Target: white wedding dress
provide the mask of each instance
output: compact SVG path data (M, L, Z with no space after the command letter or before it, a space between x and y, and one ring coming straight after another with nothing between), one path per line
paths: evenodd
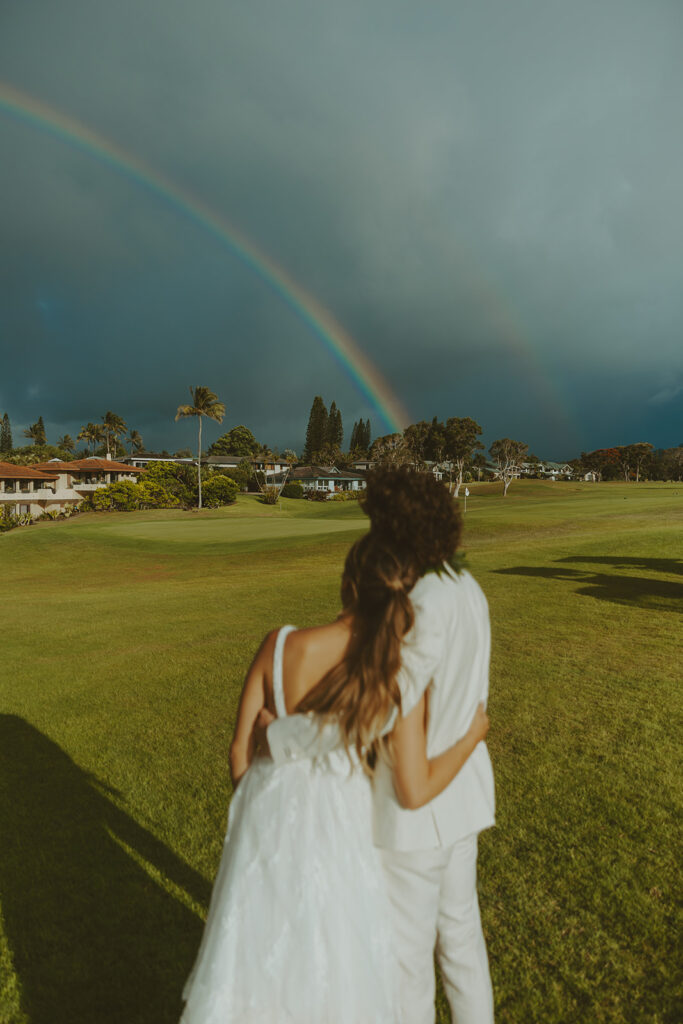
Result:
M267 730L273 757L256 757L242 779L232 799L225 844L197 960L183 992L186 1005L180 1024L398 1024L401 1019L397 1003L398 988L388 906L379 856L372 844L370 783L354 756L352 766L335 725L320 727L315 716L286 713L282 679L283 648L286 637L295 627L285 626L278 634L274 653L273 684L277 718Z

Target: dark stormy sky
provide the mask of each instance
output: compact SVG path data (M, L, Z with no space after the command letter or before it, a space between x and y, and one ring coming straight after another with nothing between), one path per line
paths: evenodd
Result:
M571 457L581 449L646 440L665 447L683 441L683 4L678 0L288 0L31 0L0 0L0 80L90 127L200 199L233 223L328 308L373 360L414 419L470 414L483 425L485 442L507 435L526 441L540 457ZM301 448L312 396L338 401L348 429L357 416L370 416L376 435L389 429L349 377L297 316L227 249L155 194L84 152L0 110L0 412L8 410L16 434L42 414L51 440L112 409L141 431L149 448L185 446L195 429L172 419L191 382L210 385L228 406L225 428L244 421L262 441Z

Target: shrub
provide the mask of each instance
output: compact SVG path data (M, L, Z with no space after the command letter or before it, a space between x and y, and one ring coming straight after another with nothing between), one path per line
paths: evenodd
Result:
M311 489L306 492L306 496L307 500L314 501L326 501L328 496L331 492L325 490L321 490Z
M300 499L304 497L304 492L303 485L298 481L293 481L285 484L282 491L282 497Z
M332 500L337 501L345 501L358 500L362 492L358 490L350 490L344 491L335 492L332 496Z
M238 485L240 490L244 491L248 490L250 481L253 475L253 469L249 459L242 459L235 469L225 470L219 470L224 474L234 480Z
M202 500L205 507L213 508L235 503L239 488L237 483L228 477L220 474L214 474L208 478L206 482L202 486Z
M279 499L280 493L280 488L277 486L271 485L267 485L262 489L261 496L261 501L268 505L275 505Z
M10 530L19 525L17 516L10 509L9 505L3 505L0 511L0 532L5 532Z
M135 485L137 490L137 507L144 509L157 508L166 508L177 507L180 503L180 499L175 495L171 493L160 483L152 479L144 479Z
M145 482L153 482L160 485L171 495L178 499L181 504L188 506L196 504L197 498L197 471L196 466L185 463L153 463L148 469L144 477Z
M91 496L92 507L97 510L131 511L138 507L138 485L130 481L123 480L110 484L93 492Z

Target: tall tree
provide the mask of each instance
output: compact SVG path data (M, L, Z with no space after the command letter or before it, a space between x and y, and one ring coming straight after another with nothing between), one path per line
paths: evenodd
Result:
M8 413L5 412L2 420L2 424L0 428L0 452L7 454L11 452L13 447L13 443L10 419Z
M487 464L486 457L479 452L477 452L472 459L472 465L477 471L477 478L479 482L481 480L481 476L482 470L486 468Z
M310 411L302 460L305 464L310 464L320 459L327 442L328 412L321 396L315 396Z
M375 462L386 463L396 465L405 465L413 461L412 454L407 446L401 432L376 438L370 449L370 458Z
M218 438L208 449L209 455L234 455L243 458L248 458L259 450L259 444L250 429L243 425L237 425Z
M112 441L114 442L114 448L118 447L118 442L120 437L126 433L127 426L124 420L119 416L111 411L107 411L102 418L107 455L111 453Z
M503 438L493 442L489 449L492 458L497 468L497 474L504 484L504 497L506 497L509 485L514 476L519 475L523 461L528 450L528 445L508 438Z
M75 449L75 443L72 437L67 433L58 439L57 446L67 452L73 452Z
M446 432L444 424L438 420L436 415L429 426L425 449L425 454L427 459L438 464L443 463L446 444Z
M479 441L482 429L478 423L469 417L451 417L446 422L445 430L446 436L445 451L446 457L456 466L456 476L455 497L458 497L463 478L465 465L469 462L476 451L484 448ZM507 493L507 486L504 492Z
M179 418L194 416L198 418L198 458L197 462L198 476L198 506L201 510L202 504L201 473L201 462L202 450L201 446L202 428L202 418L207 417L221 423L225 414L225 404L219 401L215 393L205 386L190 386L189 390L192 398L192 403L178 406L175 418L176 422Z
M139 453L144 449L144 444L142 436L137 430L130 430L128 436L128 441L130 445L130 454Z
M354 422L354 424L349 445L349 452L356 457L367 457L370 444L370 423L369 418L365 423L362 418Z
M582 466L587 474L589 472L594 475L596 482L600 482L607 471L613 476L619 464L619 451L615 448L608 449L600 449L587 453L582 451L580 458Z
M618 460L624 474L626 483L630 480L631 471L635 469L636 482L639 482L640 471L643 463L653 450L653 445L646 442L642 442L618 447Z
M369 417L366 421L363 439L363 445L366 451L369 452L371 445L372 440L371 423Z
M77 436L77 440L83 440L86 444L89 450L92 444L93 455L96 446L104 437L104 429L101 425L90 422L83 427Z
M341 449L343 442L343 425L341 413L333 400L330 408L328 418L326 433L326 438L327 446L332 449Z
M412 461L418 469L423 469L426 461L426 449L429 433L430 425L424 420L418 423L409 425L403 432L403 441Z
M23 436L28 439L29 439L32 445L38 444L38 439L37 424L33 424L23 430Z
M38 420L23 431L23 436L31 440L32 444L38 446L42 446L47 443L45 429L42 416L40 416Z
M662 480L681 481L683 472L683 446L679 445L668 449L658 449L653 455L653 462L654 478Z

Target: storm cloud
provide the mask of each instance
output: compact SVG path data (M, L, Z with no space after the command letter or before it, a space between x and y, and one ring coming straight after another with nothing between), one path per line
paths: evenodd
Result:
M683 396L683 135L681 128L683 6L675 0L483 0L428 4L346 0L342 3L181 0L35 0L31 5L7 0L0 5L0 80L91 128L227 218L332 312L378 367L414 419L470 414L483 425L487 443L504 434L524 440L541 457L570 457L582 449L647 440L664 447L681 442ZM265 442L301 448L312 395L337 400L348 431L355 417L371 417L374 434L389 428L304 322L234 254L160 195L55 135L0 108L0 413L8 409L16 434L42 414L51 440L112 408L142 433L149 447L181 448L194 436L191 424L172 422L189 384L208 384L227 405L226 427L243 421Z

